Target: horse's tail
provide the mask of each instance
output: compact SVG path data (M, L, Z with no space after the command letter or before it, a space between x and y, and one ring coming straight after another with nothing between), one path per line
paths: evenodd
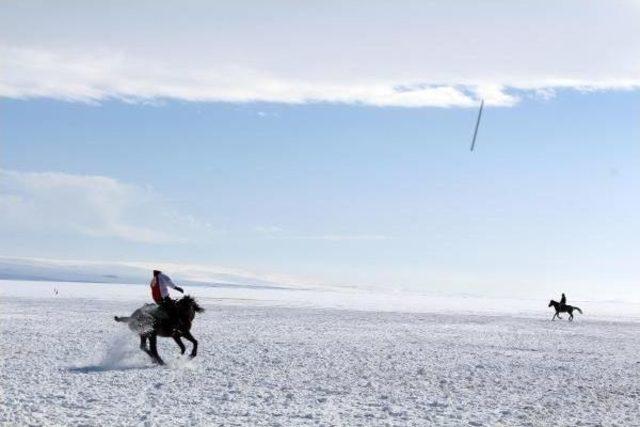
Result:
M573 306L573 308L577 310L580 314L583 314L582 310L578 307L577 306Z
M114 320L117 322L127 322L132 318L124 316L123 317L115 316L114 316Z

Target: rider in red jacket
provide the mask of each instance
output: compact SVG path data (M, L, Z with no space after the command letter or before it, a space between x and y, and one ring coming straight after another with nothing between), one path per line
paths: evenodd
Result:
M153 270L153 277L150 283L152 293L152 297L154 301L158 304L160 304L168 299L170 300L169 292L168 288L172 288L176 290L181 293L183 293L183 289L180 287L174 284L170 277L158 270Z
M153 270L153 277L150 284L153 300L158 304L159 308L158 314L159 318L169 322L175 327L178 327L180 323L178 316L176 304L174 300L170 298L168 288L172 288L183 294L183 289L180 287L174 284L170 277L157 270Z

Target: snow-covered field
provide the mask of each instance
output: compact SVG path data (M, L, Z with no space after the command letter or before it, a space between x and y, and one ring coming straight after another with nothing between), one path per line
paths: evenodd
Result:
M127 315L148 298L146 287L127 285L92 285L13 282L0 281L0 423L4 425L221 425L614 425L640 425L640 323L631 316L613 322L606 316L591 316L589 307L571 323L564 321L550 322L551 310L543 306L525 310L505 310L506 316L479 310L420 310L408 303L411 313L378 310L371 304L361 310L331 308L327 301L340 298L318 296L311 294L278 299L276 291L215 299L223 290L190 289L208 311L196 319L192 333L200 341L199 356L191 361L182 357L172 340L160 339L159 351L169 366L156 368L137 348L138 340L124 325L113 322L113 315ZM359 299L354 295L344 295L345 301Z

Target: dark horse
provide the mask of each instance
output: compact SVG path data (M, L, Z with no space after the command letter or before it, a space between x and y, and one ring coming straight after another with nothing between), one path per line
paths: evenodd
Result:
M553 321L557 316L560 320L561 318L559 314L562 312L565 312L569 314L569 321L573 321L573 311L576 310L581 314L583 314L582 310L578 307L564 304L563 306L558 302L554 300L550 300L548 307L554 307L556 312L552 318Z
M198 342L192 335L190 331L195 314L204 312L203 308L199 306L193 298L187 295L175 302L175 319L170 319L166 312L155 304L146 304L132 313L130 317L123 317L115 316L115 321L127 323L130 329L140 335L140 348L148 354L154 362L163 365L164 363L157 351L157 337L172 337L181 349L181 354L185 353L186 348L181 339L182 336L194 345L190 355L191 359L197 355ZM147 348L147 338L149 342L149 348Z

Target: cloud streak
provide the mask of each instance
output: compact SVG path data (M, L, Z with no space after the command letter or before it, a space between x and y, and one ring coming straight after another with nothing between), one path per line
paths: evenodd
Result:
M573 89L581 91L614 90L631 90L640 88L640 80L626 79L597 80L555 79L513 82L507 84L464 82L457 83L435 82L413 82L386 80L357 81L289 80L250 70L233 67L220 67L213 69L196 69L131 59L121 55L86 56L34 49L0 47L0 55L5 59L5 71L0 76L0 97L19 99L48 98L74 102L95 103L110 100L140 103L163 99L197 102L219 102L240 103L267 102L291 104L321 103L354 104L382 107L463 107L477 107L479 100L484 99L486 105L502 107L515 106L524 92L536 96L543 94L545 98L556 89Z
M0 47L0 54L5 59L5 71L0 78L0 96L19 99L50 98L76 102L95 103L114 99L129 102L144 102L159 99L170 99L197 102L227 102L234 103L267 102L297 104L326 102L330 103L359 104L382 107L471 107L476 105L478 96L485 97L488 104L499 106L512 106L518 101L518 97L507 93L506 89L498 85L471 86L421 83L409 84L379 80L364 82L283 79L252 70L229 66L206 69L196 69L179 66L171 66L158 62L134 60L122 55L106 53L102 56L77 55L46 50Z
M168 99L196 102L222 102L335 103L390 107L475 107L482 97L487 105L511 107L525 94L549 96L555 89L598 90L627 90L640 88L640 43L637 33L640 10L635 2L618 2L615 7L593 0L563 0L550 4L543 2L501 2L433 1L371 2L364 6L359 2L286 3L188 1L186 5L150 2L101 4L89 2L38 3L38 7L28 7L31 2L27 0L19 5L0 5L0 29L3 69L0 75L0 96L10 98L49 98L83 102L98 102L114 99L137 103Z

